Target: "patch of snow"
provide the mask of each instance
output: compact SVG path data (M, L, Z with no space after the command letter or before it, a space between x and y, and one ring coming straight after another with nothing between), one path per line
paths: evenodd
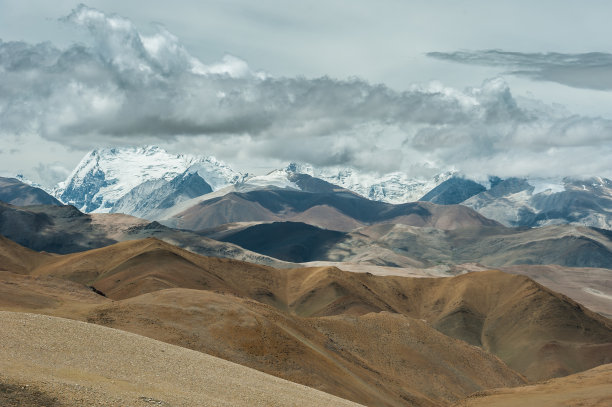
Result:
M528 181L534 188L533 194L544 193L557 193L562 192L566 190L564 182L562 180L540 179L532 179L531 177Z
M239 189L243 191L258 189L269 187L300 190L298 185L288 179L288 172L285 170L275 170L265 175L248 177L240 184Z
M453 176L456 172L446 172L429 179L412 178L403 172L394 172L381 175L373 173L365 173L349 167L316 168L309 164L302 164L292 163L284 170L296 173L306 174L352 191L364 197L374 200L397 204L416 201L438 185Z

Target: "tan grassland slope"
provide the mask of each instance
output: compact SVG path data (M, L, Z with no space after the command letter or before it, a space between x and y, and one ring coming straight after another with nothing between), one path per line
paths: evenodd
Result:
M73 318L121 329L224 358L299 383L368 405L379 406L403 406L408 400L414 405L432 406L445 405L479 390L525 384L524 379L506 366L496 357L480 349L442 334L423 321L396 313L380 312L358 316L346 315L312 318L303 318L251 299L212 291L177 288L160 290L117 301L97 295L82 284L47 276L30 276L4 272L0 276L0 308L14 311L26 311Z
M612 362L612 333L610 321L563 296L547 289L527 277L495 271L472 273L451 278L429 279L414 279L390 276L386 277L352 273L329 267L282 270L232 260L202 257L154 239L146 240L125 242L104 248L55 258L34 270L31 275L60 277L93 286L113 299L123 299L167 288L185 288L219 291L253 299L294 315L305 317L341 315L361 315L371 312L390 311L426 321L442 333L480 347L497 355L511 367L534 381L566 375L588 369L600 364Z
M612 361L612 322L562 295L552 292L527 277L495 271L471 273L451 278L412 278L347 272L332 267L277 269L233 260L203 257L155 239L144 239L75 254L49 257L42 264L24 265L27 275L7 272L0 273L0 308L8 310L63 316L117 328L220 357L366 405L379 406L439 406L456 402L472 393L500 387L525 385L525 378L534 381L577 373ZM97 295L86 286L91 286L108 297ZM17 248L4 244L7 252Z
M612 364L607 364L587 371L562 378L555 379L529 386L517 388L492 390L476 394L457 404L457 407L518 407L529 406L548 407L569 406L592 407L607 407L612 405Z
M22 405L31 405L26 390L20 395L19 390L25 382L58 406L152 406L314 406L318 405L341 406L358 406L356 404L310 388L283 380L215 357L133 334L88 323L40 315L0 311L0 384L17 386L17 397L22 397Z

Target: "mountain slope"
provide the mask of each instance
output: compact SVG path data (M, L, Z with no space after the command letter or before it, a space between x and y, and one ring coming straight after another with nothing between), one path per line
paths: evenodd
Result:
M225 406L304 406L321 405L358 406L356 404L313 389L270 376L252 369L201 353L129 333L96 325L58 318L22 313L0 312L0 320L3 328L0 332L0 346L3 356L0 362L4 382L9 381L18 385L18 397L24 395L27 386L34 386L62 406L102 405L109 406L143 405L147 404L182 406L206 405Z
M604 178L594 178L583 180L565 178L560 185L545 185L543 190L538 191L528 180L511 178L506 180L495 180L491 188L466 200L463 204L476 210L483 215L509 226L541 226L566 223L590 226L608 229L612 229L612 181Z
M25 273L36 266L45 262L49 257L49 255L31 250L24 247L1 235L0 236L0 271L10 271L16 273Z
M147 238L153 236L197 253L210 256L233 258L280 267L286 267L290 265L272 258L248 251L232 244L220 242L190 232L171 229L155 222L151 222L121 214L83 214L72 206L46 206L16 207L0 202L0 234L32 250L63 254L83 251L107 246L122 241Z
M385 313L365 315L361 317L303 318L286 311L282 294L286 272L243 263L204 258L149 238L145 241L127 242L107 248L52 259L47 265L34 269L32 277L0 272L0 307L14 311L27 311L76 318L129 331L218 356L291 380L371 405L402 406L409 400L415 405L435 406L456 400L478 389L521 384L524 380L494 357L463 342L446 337L421 321L405 316ZM66 281L62 276L103 288L113 300L97 295L80 283ZM299 282L307 275L317 276L320 269L298 271ZM267 305L249 298L269 302L275 296L280 300L273 305ZM435 374L436 380L424 379L423 371ZM168 284L199 289L168 288Z
M345 317L303 318L288 312L282 304L283 279L288 273L241 263L202 258L158 241L150 240L139 242L126 242L113 247L69 256L34 271L34 276L0 275L0 293L4 293L3 281L13 296L1 296L0 305L4 309L68 316L129 331L218 356L291 380L371 405L384 406L403 406L407 401L420 406L444 405L479 389L522 384L524 380L492 355L439 333L426 323L404 315L381 313ZM106 294L115 300L105 298L61 277L90 282L100 289L106 284ZM298 271L297 282L307 275L316 277L321 270ZM272 290L279 301L275 305L267 305L249 298L270 302ZM155 281L200 289L168 288L165 284L150 285ZM65 284L64 294L61 290L62 280ZM235 297L231 292L242 293Z
M271 233L274 227L281 228L284 223L279 223L275 226L264 224L260 225L246 224L240 228L229 228L217 234L213 230L200 232L219 240L235 243L251 250L268 255L278 255L287 261L326 261L398 267L432 267L438 265L454 265L466 263L477 263L491 267L519 265L559 265L567 267L581 267L612 268L612 234L605 230L569 225L550 226L531 229L515 229L498 226L474 226L447 230L390 223L382 223L357 229L349 233L333 235L329 231L304 224L290 223L291 230L283 233ZM286 249L298 246L299 250L294 252ZM301 253L309 253L306 258Z
M563 294L584 305L588 308L612 320L612 286L611 271L608 269L594 268L572 268L555 265L516 265L499 268L500 270L508 273L525 275L552 290Z
M457 404L456 407L511 407L534 406L548 407L565 406L602 407L610 405L612 401L612 364L607 364L584 372L534 385L511 389L499 389L482 392L473 395Z
M345 237L345 233L318 228L307 224L296 222L276 222L251 226L243 229L235 229L222 235L208 234L209 237L219 240L232 243L249 250L283 260L294 262L304 262L316 260L326 249Z
M457 177L452 177L439 184L418 200L444 205L459 204L471 197L480 193L486 190L486 188L480 184L474 181Z
M329 229L333 226L346 226L352 229L354 225L384 222L393 222L419 226L429 226L445 229L451 229L472 225L496 225L498 224L463 206L439 206L423 202L395 205L366 199L347 192L313 193L291 190L266 189L240 193L234 192L199 203L168 220L163 220L166 224L183 229L198 230L216 227L224 223L262 221L274 221L299 219L315 226ZM354 222L344 222L340 225L335 221L338 212ZM309 217L300 216L307 211L311 211L316 208L318 212L311 212Z
M17 206L38 205L62 205L59 201L41 189L39 188L28 185L14 178L8 178L0 177L0 201Z
M88 252L64 256L50 261L32 271L33 275L68 279L94 287L113 299L124 299L168 288L186 288L215 291L246 297L300 317L322 317L342 315L364 315L371 312L389 311L417 319L424 319L442 333L481 347L497 355L511 367L534 380L570 374L612 361L612 322L522 276L493 271L466 274L456 277L432 279L375 276L348 272L333 268L312 268L280 270L224 259L206 258L153 239L127 242Z
M8 281L18 294L13 305L0 301L2 309L66 316L127 331L234 361L267 373L370 405L381 406L404 406L407 400L418 406L439 406L458 399L475 390L523 384L524 380L497 359L483 351L443 335L422 322L405 316L383 313L354 318L301 318L289 315L255 301L210 291L182 289L167 289L114 302L90 292L79 291L74 285L66 285L63 295L59 283L65 280L35 279L19 276ZM33 292L37 294L37 302L22 300ZM431 372L433 379L423 372ZM0 273L0 291L3 278ZM47 292L47 298L40 295Z
M156 214L175 206L184 201L213 192L212 188L205 180L201 178L197 172L193 173L185 172L168 181L163 179L146 181L135 187L117 201L110 210L111 213L123 213L142 218L153 220L157 218Z

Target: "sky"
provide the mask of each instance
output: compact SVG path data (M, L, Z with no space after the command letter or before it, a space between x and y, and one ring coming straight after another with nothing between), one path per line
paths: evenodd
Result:
M452 169L479 180L491 175L547 178L601 176L612 178L612 52L610 48L612 3L604 1L422 1L392 0L262 1L90 1L84 4L63 0L0 0L0 175L21 174L48 187L65 178L88 150L99 147L155 144L173 152L216 156L237 170L260 174L296 161L323 167L353 167L363 172L384 173L399 171L424 178Z

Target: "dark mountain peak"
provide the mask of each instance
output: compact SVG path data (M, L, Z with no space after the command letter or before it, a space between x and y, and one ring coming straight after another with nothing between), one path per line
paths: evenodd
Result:
M523 191L533 192L534 188L526 179L522 178L514 178L514 177L502 180L496 177L493 177L496 179L491 182L491 188L487 192L492 196L496 197L500 197L511 194L517 193Z
M460 177L453 177L443 182L421 198L420 201L428 201L436 204L447 205L458 204L477 194L486 190L486 188L480 184L474 181Z
M307 192L311 192L315 193L320 192L333 192L341 190L345 190L338 186L325 181L318 178L313 177L307 174L298 173L292 172L288 172L288 179L296 184L302 191Z
M182 195L188 198L192 198L212 192L212 187L196 172L185 172L171 180L169 184L170 188L169 189L170 194L169 198L173 198L173 195ZM167 207L162 204L160 207Z
M496 186L498 184L504 180L499 177L495 176L489 176L490 189Z
M0 177L0 200L4 202L18 206L37 205L62 205L62 203L38 187L31 186L15 178L8 178Z
M294 162L291 162L286 168L287 172L296 173L300 172L299 171L298 164Z

